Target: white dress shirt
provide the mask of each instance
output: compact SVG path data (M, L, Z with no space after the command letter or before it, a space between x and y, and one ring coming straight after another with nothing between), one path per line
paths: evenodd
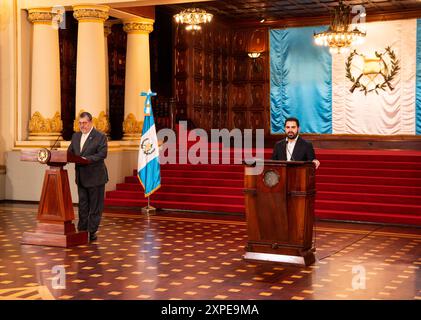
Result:
M292 156L298 136L293 140L291 141L286 138L287 143L286 146L286 151L287 161L291 161Z
M93 126L90 131L87 133L86 134L82 133L80 144L80 151L82 151L84 145L87 139L93 128Z

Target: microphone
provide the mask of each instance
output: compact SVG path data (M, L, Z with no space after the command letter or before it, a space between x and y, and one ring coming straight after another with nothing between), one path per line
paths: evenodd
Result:
M53 149L57 143L62 136L62 134L60 134L54 143L50 148L50 150L53 150ZM57 149L54 149L54 151L55 150Z
M292 154L288 148L288 138L286 138L286 151L290 156L290 160L288 161L295 161Z

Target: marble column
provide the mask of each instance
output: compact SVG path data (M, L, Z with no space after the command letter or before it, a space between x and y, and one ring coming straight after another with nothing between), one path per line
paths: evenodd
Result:
M76 118L74 122L74 130L78 132L78 117L81 112L86 111L92 113L94 125L98 130L108 134L110 130L110 127L107 112L107 82L105 42L104 31L104 21L108 19L109 6L100 5L73 5L74 16L78 21L77 65L76 76Z
M127 34L126 68L125 83L125 94L123 131L124 133L123 140L133 140L140 139L143 124L144 112L144 107L145 97L140 96L140 92L150 90L151 83L150 76L149 34L153 29L154 20L145 18L140 18L135 20L125 20L123 29Z
M31 118L29 122L29 140L56 140L62 131L61 108L60 81L60 62L59 45L58 28L53 26L53 20L56 15L51 8L37 8L35 9L28 9L28 20L33 23L32 56L31 89L31 100L30 104L31 112Z

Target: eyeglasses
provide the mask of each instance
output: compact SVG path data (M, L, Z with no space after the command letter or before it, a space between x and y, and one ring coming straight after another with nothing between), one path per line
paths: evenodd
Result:
M79 125L85 125L89 123L88 121L82 121L84 122L79 121Z

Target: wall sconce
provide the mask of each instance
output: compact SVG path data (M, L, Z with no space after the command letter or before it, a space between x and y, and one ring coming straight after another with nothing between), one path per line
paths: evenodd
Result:
M249 52L248 55L250 58L255 59L259 58L261 54L260 52Z
M257 73L261 73L262 71L262 67L261 63L259 63L258 59L261 55L261 53L259 52L249 52L248 55L252 60L252 67L254 72Z

